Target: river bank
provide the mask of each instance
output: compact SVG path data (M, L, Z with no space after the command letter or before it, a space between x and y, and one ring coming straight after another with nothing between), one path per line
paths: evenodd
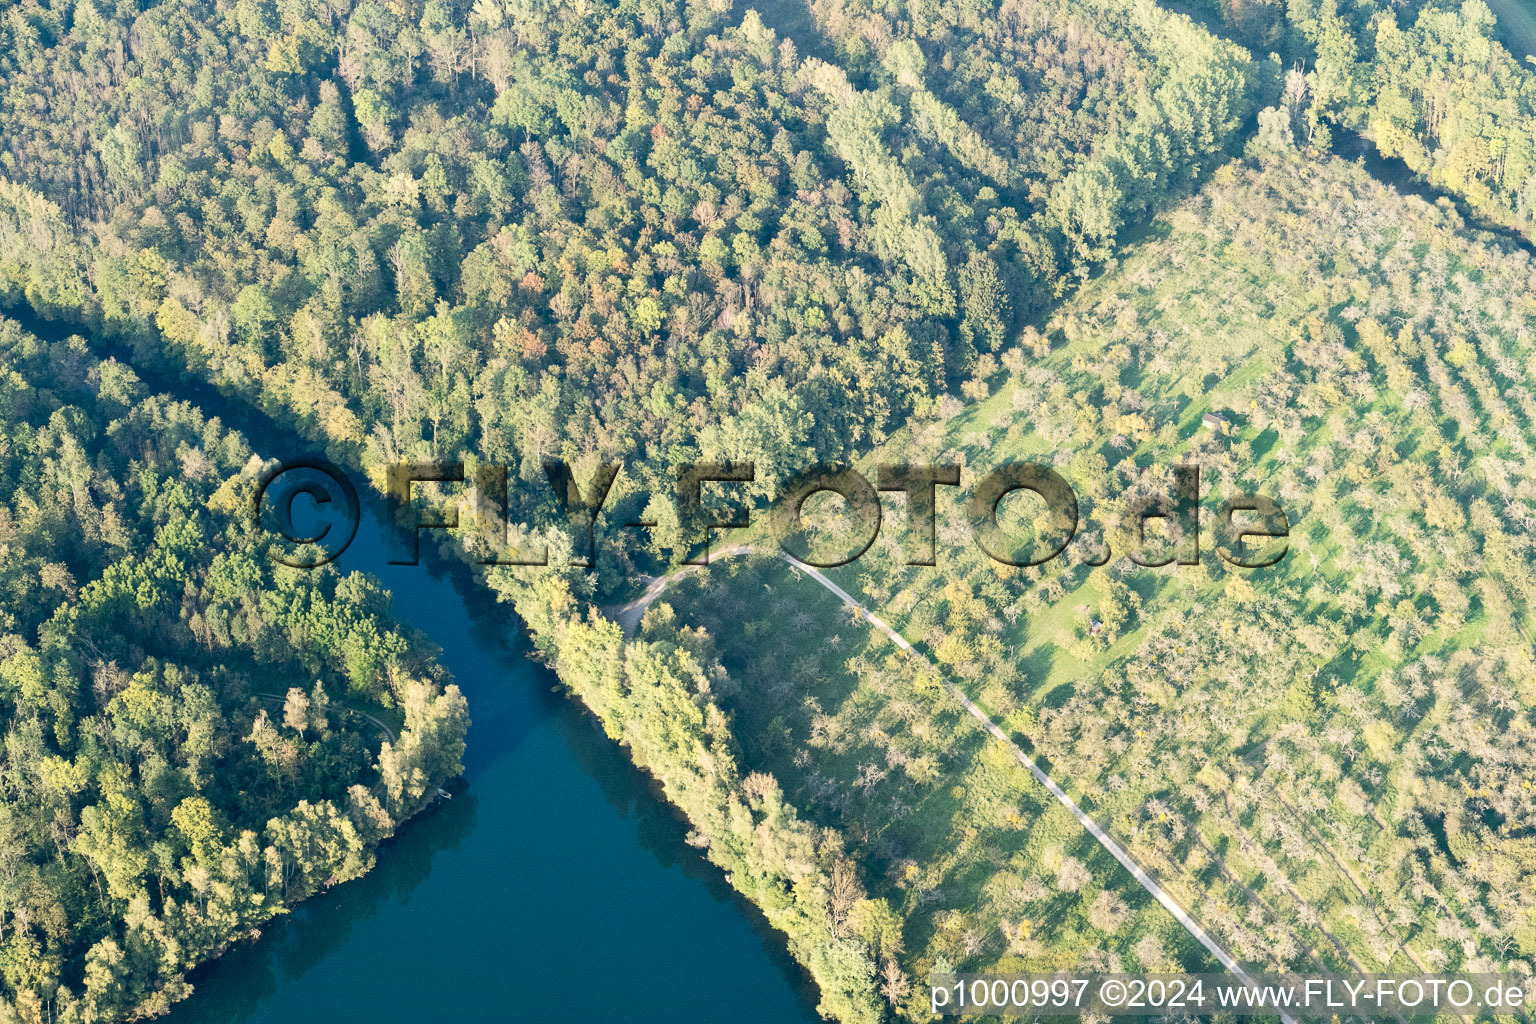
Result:
M395 615L431 638L471 705L463 790L402 827L381 849L371 873L306 901L261 936L192 973L194 994L166 1019L176 1024L274 1024L347 1018L400 1023L450 1019L564 1023L576 1017L668 1024L682 1019L773 1023L814 1021L816 993L777 933L686 840L688 826L583 709L553 692L554 676L530 659L521 624L507 605L498 605L463 565L425 557L421 566L392 566L377 503L364 502L368 511L337 569L374 574L393 593ZM98 337L87 339L100 354L134 365L147 386L194 404L241 430L262 455L286 458L316 453L316 446L245 403L230 400L208 384L132 361L124 346ZM82 332L13 307L3 312L50 341Z
M1518 58L1526 58L1536 54L1536 3L1531 0L1485 0L1497 19L1497 35L1507 48Z

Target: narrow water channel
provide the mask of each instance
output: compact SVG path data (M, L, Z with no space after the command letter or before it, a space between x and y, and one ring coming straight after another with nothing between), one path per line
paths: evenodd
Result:
M687 827L653 791L648 780L572 701L552 691L554 676L526 658L527 645L515 615L457 567L434 562L424 544L421 567L391 566L379 506L360 485L367 512L338 569L375 574L393 594L396 614L431 637L468 700L472 717L464 784L454 796L411 822L379 850L377 867L365 877L317 896L269 926L262 937L193 972L194 995L166 1018L176 1024L295 1024L357 1020L374 1024L499 1021L559 1024L580 1020L668 1024L789 1024L816 1021L814 989L773 930L684 839ZM190 401L242 430L261 454L284 459L318 452L294 434L204 384L183 382L140 368L148 386ZM1 311L44 338L57 339L72 332L15 309ZM97 340L99 354L125 355Z

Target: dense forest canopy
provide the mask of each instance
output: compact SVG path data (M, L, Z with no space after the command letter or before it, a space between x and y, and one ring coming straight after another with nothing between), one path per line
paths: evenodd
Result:
M1048 762L1085 805L1240 959L1273 971L1465 971L1531 977L1535 805L1530 782L1536 667L1530 652L1532 478L1532 258L1506 240L1470 231L1454 212L1393 193L1350 164L1270 151L1220 170L1195 199L1168 215L1169 235L1136 247L1046 323L1050 353L1035 360L1013 350L966 389L971 402L895 436L860 465L910 458L961 465L964 487L999 463L1048 460L1079 487L1085 530L1108 537L1117 557L1099 570L1072 556L1021 571L993 561L971 543L960 500L939 503L937 568L909 566L899 530L833 576ZM904 922L891 977L924 978L932 971L1150 970L1202 961L1144 894L973 723L928 673L862 617L767 553L678 579L639 623L643 641L683 643L722 664L715 695L737 725L742 769L771 774L807 819L858 837L868 890ZM1124 499L1168 487L1170 465L1198 464L1207 494L1272 493L1291 515L1290 555L1271 571L1234 571L1212 553L1209 517L1200 567L1138 568L1125 556ZM830 550L852 525L834 514L822 522ZM1220 433L1200 425L1210 410L1234 426Z
M1416 0L1409 2L1306 0L1285 4L1223 0L1199 0L1239 40L1260 50L1273 47L1293 63L1274 122L1317 148L1327 148L1335 130L1360 133L1389 157L1401 157L1413 172L1456 197L1488 221L1536 238L1536 79L1526 63L1502 44L1493 13L1483 0Z
M157 1012L188 991L183 973L305 895L368 870L374 846L438 784L457 773L467 719L463 698L444 681L425 644L391 619L389 596L366 577L284 570L260 554L244 513L262 461L244 438L192 407L154 394L121 362L97 360L78 338L49 345L0 319L0 550L0 727L6 732L0 771L0 992L21 1019L94 1020ZM387 733L360 708L378 708L404 727Z
M464 452L518 464L531 480L545 456L636 455L662 467L705 444L779 459L885 436L1059 292L1067 276L1106 256L1117 232L1223 159L1264 76L1239 49L1143 2L1087 28L1039 8L1013 4L942 48L910 37L840 65L801 56L750 13L699 3L475 5L275 5L244 1L230 6L30 7L9 21L6 175L59 207L59 226L17 210L16 232L79 230L92 307L121 332L157 335L177 359L307 422L370 462ZM68 276L51 272L32 291L44 304L79 305ZM979 108L1002 105L1007 117L978 119Z
M295 899L367 869L375 845L458 767L467 708L372 581L285 570L257 556L239 515L266 455L201 411L156 395L102 347L213 383L373 475L406 459L501 463L532 484L560 457L585 481L602 460L626 464L606 503L598 571L477 570L524 617L542 657L690 820L692 841L760 908L819 984L823 1013L848 1023L919 1017L928 970L1205 967L1205 955L953 699L966 691L1052 767L1245 963L1293 968L1530 970L1529 632L1531 262L1510 239L1478 234L1450 209L1400 197L1327 153L1354 131L1489 222L1530 236L1536 192L1536 78L1499 44L1484 4L1199 1L1192 17L1144 0L821 0L754 10L736 0L241 0L181 4L26 0L0 21L0 300L92 335L49 344L0 322L0 546L0 683L7 691L0 843L0 983L18 1020L110 1019L157 1011L186 991L184 973ZM886 541L840 579L933 657L930 671L780 563L758 559L622 623L616 609L680 559L674 468L696 458L754 462L753 502L814 460L909 459L979 468L1012 455L1050 461L1082 483L1088 516L1114 517L1113 485L1145 493L1178 458L1198 458L1214 486L1272 487L1295 514L1297 557L1275 574L1132 575L1125 560L1020 571L987 563L947 513L938 537L948 568L912 573ZM566 544L546 501L513 509L520 526ZM1202 412L1228 413L1233 433L1201 434ZM404 726L383 742L364 712Z

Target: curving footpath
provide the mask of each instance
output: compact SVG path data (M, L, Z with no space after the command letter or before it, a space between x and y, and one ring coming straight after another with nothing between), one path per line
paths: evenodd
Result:
M906 640L903 636L816 568L780 551L777 556L811 578L853 608L908 655L935 673L948 694L962 706L995 738L1006 746L1014 756L1059 803L1069 810L1086 831L1108 852L1228 971L1250 986L1255 984L1253 977L1200 926L1156 880L1137 864L1127 851L1111 837L1015 742L975 703ZM627 633L633 633L646 608L656 601L673 580L697 567L685 567L668 575L652 579L639 597L610 613ZM713 557L720 558L752 553L752 545L742 544L719 552ZM1280 1010L1279 1015L1284 1024L1296 1024L1295 1018Z

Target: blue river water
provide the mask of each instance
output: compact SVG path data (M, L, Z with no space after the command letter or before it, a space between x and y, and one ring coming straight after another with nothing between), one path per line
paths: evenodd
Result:
M336 565L377 575L393 593L396 613L442 646L441 658L469 699L473 724L467 741L465 788L409 824L380 850L375 871L302 904L253 943L243 944L192 975L196 992L167 1018L180 1024L388 1022L717 1022L779 1024L814 1021L814 989L755 910L730 891L720 872L682 842L687 828L590 718L552 688L554 676L529 658L515 617L473 584L436 565L424 544L421 566L391 566L377 515L365 513L356 539Z
M190 975L195 992L162 1019L179 1024L422 1024L619 1022L633 1024L807 1024L817 1020L815 987L756 909L731 891L720 871L684 842L688 826L578 704L556 692L554 675L530 659L518 618L458 566L446 565L423 543L421 566L392 566L377 497L361 487L364 510L355 540L335 564L341 572L370 572L392 592L396 615L441 646L440 658L468 699L471 718L463 786L383 843L371 873L312 898ZM243 432L261 455L287 460L318 454L312 446L254 409L108 339L86 337L99 354L129 362L152 389L192 403ZM39 318L24 306L6 305L0 312L49 341L84 332Z

